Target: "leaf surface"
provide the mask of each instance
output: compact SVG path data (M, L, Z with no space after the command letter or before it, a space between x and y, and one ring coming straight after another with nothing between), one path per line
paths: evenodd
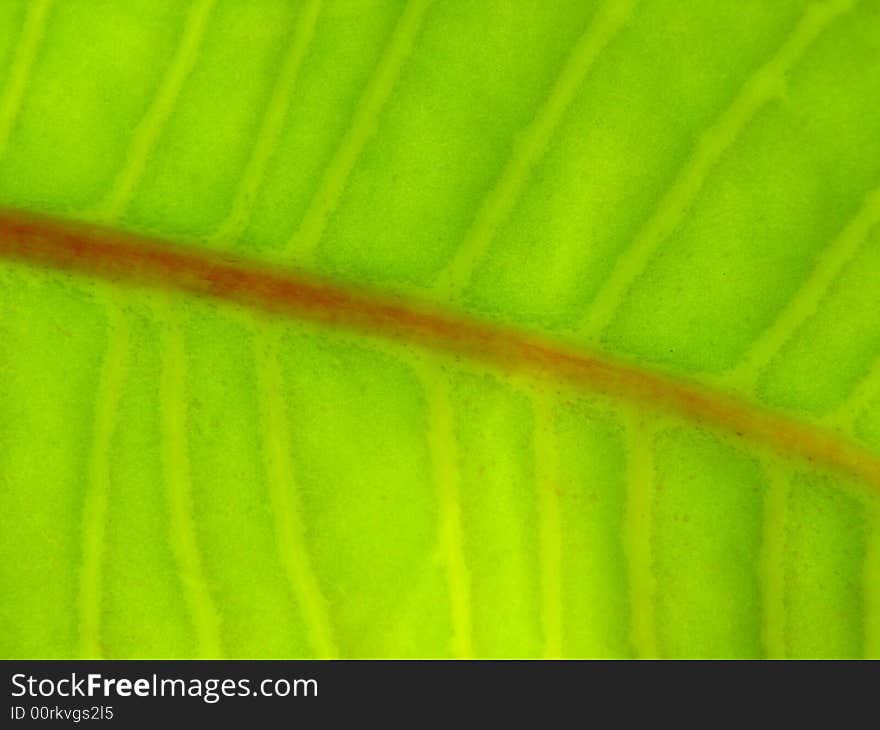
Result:
M637 372L731 395L755 414L773 414L878 458L880 449L880 2L847 0L711 3L706 0L498 1L75 0L0 3L0 202L3 206L135 232L409 298L626 363ZM246 307L3 260L0 271L0 613L4 657L880 656L880 510L877 483L782 445L631 393L617 396L544 372L527 372L408 340L259 312Z

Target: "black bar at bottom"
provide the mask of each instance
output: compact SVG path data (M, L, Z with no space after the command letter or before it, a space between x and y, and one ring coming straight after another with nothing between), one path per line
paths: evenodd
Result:
M513 721L545 727L608 726L607 718L615 719L611 725L691 719L711 724L739 715L746 720L767 720L767 708L777 707L786 720L804 712L815 722L824 714L838 722L856 712L857 704L872 702L880 676L880 664L869 662L694 662L366 661L111 661L11 660L2 662L5 703L0 727L16 727L44 719L62 725L101 722L101 726L132 727L181 726L221 722L223 727L255 723L259 726L311 722L323 726L352 719L397 726L473 725Z

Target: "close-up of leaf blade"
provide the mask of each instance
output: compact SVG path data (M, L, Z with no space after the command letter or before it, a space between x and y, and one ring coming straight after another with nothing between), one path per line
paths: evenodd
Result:
M211 256L365 294L324 317L191 285L171 272L158 289L138 271L115 277L85 250L77 267L54 265L25 244L0 262L0 652L6 658L589 657L880 657L880 39L880 3L870 0L767 2L420 0L177 0L119 3L103 0L11 0L0 6L0 207L179 244L181 262ZM428 332L393 331L357 303L422 318ZM0 253L14 250L15 226L0 223ZM581 354L599 365L573 373L562 364ZM109 237L117 251L152 248Z

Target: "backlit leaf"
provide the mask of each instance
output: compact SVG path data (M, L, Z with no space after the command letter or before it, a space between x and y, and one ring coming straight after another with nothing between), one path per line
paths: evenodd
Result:
M517 0L8 0L0 4L0 205L146 235L380 291L627 364L634 373L621 393L563 377L560 370L463 356L433 343L261 312L256 308L4 259L0 266L0 651L2 657L537 657L541 656L880 657L880 171L880 2L876 0ZM695 409L650 391L657 375L707 398ZM781 423L780 429L738 428L726 413L728 395L741 404L746 424Z

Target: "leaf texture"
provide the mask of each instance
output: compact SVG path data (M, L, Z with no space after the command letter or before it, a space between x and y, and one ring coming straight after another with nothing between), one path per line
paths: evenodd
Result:
M618 358L641 372L708 386L880 456L880 3L875 0L682 1L321 0L12 0L0 4L0 198L3 206L141 233L403 296ZM4 261L0 268L0 652L5 657L880 657L880 493L877 484L671 409L403 341L250 311L244 307Z

